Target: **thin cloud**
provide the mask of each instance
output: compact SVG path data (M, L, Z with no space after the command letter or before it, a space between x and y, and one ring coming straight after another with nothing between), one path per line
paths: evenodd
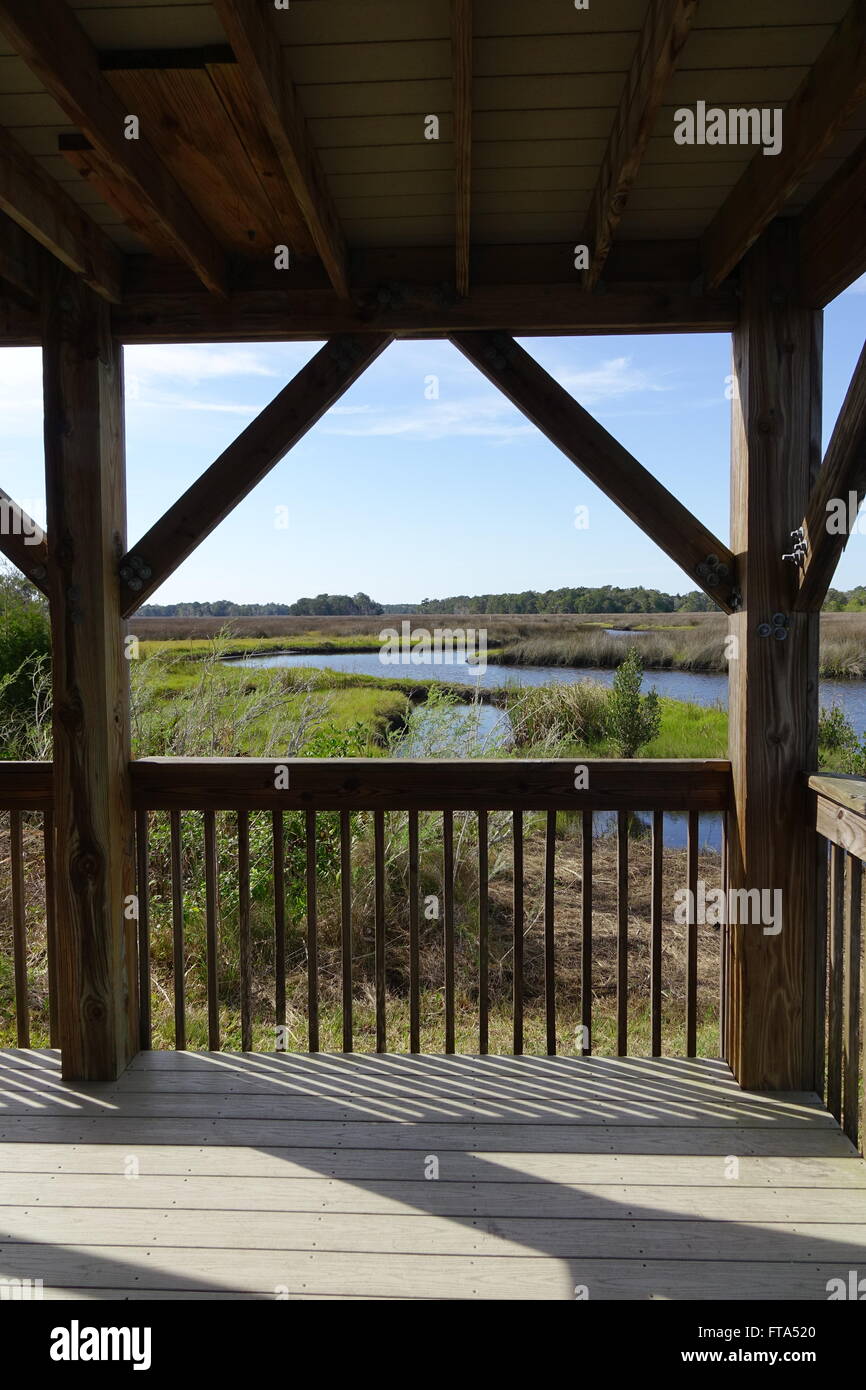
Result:
M629 357L619 357L602 362L597 366L575 371L566 369L557 373L557 380L582 403L586 405L646 392L660 392L670 389L657 382L646 370L634 367Z
M504 400L475 398L462 401L433 401L409 410L370 406L332 409L325 418L322 428L329 435L344 437L399 437L424 441L435 441L450 437L477 437L503 441L533 433L535 429ZM353 416L352 422L337 423L335 417Z

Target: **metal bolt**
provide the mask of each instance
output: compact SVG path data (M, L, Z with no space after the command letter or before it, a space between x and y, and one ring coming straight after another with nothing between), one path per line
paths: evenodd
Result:
M771 621L774 626L786 626L788 622L788 617L785 613L777 612L772 615Z
M764 622L759 624L756 630L758 635L762 637L768 637L772 631L770 624Z
M789 634L787 626L780 626L782 625L773 627L773 635L776 640L782 641L786 640Z

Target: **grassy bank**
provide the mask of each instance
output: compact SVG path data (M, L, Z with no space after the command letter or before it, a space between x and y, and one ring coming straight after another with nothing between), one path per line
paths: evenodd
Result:
M404 619L416 627L486 630L489 662L509 665L560 666L614 669L622 659L627 639L606 634L606 627L634 634L647 670L677 670L716 673L726 672L725 642L729 621L719 613L661 613L657 614L573 615L547 614L506 617L499 615L384 615L376 618L132 619L131 630L141 641L144 654L167 642L179 653L199 656L220 633L226 636L226 654L375 652L381 649L380 632L385 628L398 628ZM825 613L821 615L820 675L828 679L866 678L866 613Z

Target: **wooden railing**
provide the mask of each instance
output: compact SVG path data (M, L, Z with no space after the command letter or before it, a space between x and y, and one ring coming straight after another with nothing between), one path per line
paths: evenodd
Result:
M192 877L205 885L193 915L203 920L207 970L207 1033L195 1045L273 1048L273 1031L292 1027L291 1047L354 1049L360 1041L379 1050L525 1050L528 1011L535 1027L533 1050L557 1051L557 992L568 1050L592 1051L598 977L596 951L615 950L613 1051L629 1052L630 1013L641 990L629 973L635 935L646 937L646 1051L658 1056L663 1042L664 935L670 943L673 887L696 889L699 872L699 816L727 807L730 771L726 762L598 761L576 767L573 761L311 760L145 760L132 766L138 840L142 1046L152 1045L150 961L170 934L174 961L174 1046L190 1045L185 990L184 856L193 855ZM594 937L594 875L600 850L593 836L594 813L608 813L615 847L615 936ZM675 968L683 1000L682 1051L694 1056L698 1038L698 924L693 922L678 931L684 946ZM629 875L637 812L652 813L638 849L646 866L646 922L638 927ZM686 813L689 839L665 896L665 811ZM557 977L558 914L565 916L581 985L570 994ZM572 857L571 882L557 884L557 849L563 824L580 833L580 853ZM274 980L270 1033L253 1035L263 973ZM221 1025L218 961L239 1027L239 1039ZM297 976L306 972L305 1030L300 1034ZM403 998L408 1009L395 1030L388 1023ZM295 1007L287 1012L286 977L294 978ZM491 852L496 856L499 891L491 893ZM502 992L508 993L508 1037L503 1030ZM162 923L155 931L154 894L161 899ZM227 935L231 960L218 944Z
M9 1017L0 1017L4 1038L23 1048L46 1043L58 1045L54 900L53 896L54 852L52 770L50 763L34 762L20 763L0 762L0 954L0 1016L8 1009ZM46 1005L38 1011L45 1021L34 1037L31 1028L31 1015L34 998Z
M146 759L130 765L135 816L142 1047L413 1051L676 1053L707 1051L708 981L699 975L699 957L721 971L720 1022L724 1028L726 933L674 918L674 892L724 877L724 855L700 849L701 816L719 816L729 804L730 768L726 762L657 761L367 760ZM46 876L52 875L50 764L0 764L0 808L10 808L11 930L19 1045L28 1046L27 960L43 935L51 964L51 912L32 903L26 924L17 846L20 824L40 818ZM671 847L666 813L683 815L683 844Z
M816 938L815 1086L855 1146L860 1146L866 1133L861 1056L863 1037L863 971L862 894L863 863L866 859L866 780L838 775L813 775L808 782L815 799L815 823L819 838L819 866L821 890Z

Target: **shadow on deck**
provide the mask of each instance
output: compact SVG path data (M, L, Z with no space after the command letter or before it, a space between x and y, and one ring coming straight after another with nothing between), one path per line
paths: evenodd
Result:
M43 1280L46 1299L260 1298L779 1299L827 1300L827 1281L866 1271L866 1165L815 1095L744 1093L724 1063L711 1060L142 1052L115 1084L64 1085L56 1052L11 1051L0 1054L0 1278Z

